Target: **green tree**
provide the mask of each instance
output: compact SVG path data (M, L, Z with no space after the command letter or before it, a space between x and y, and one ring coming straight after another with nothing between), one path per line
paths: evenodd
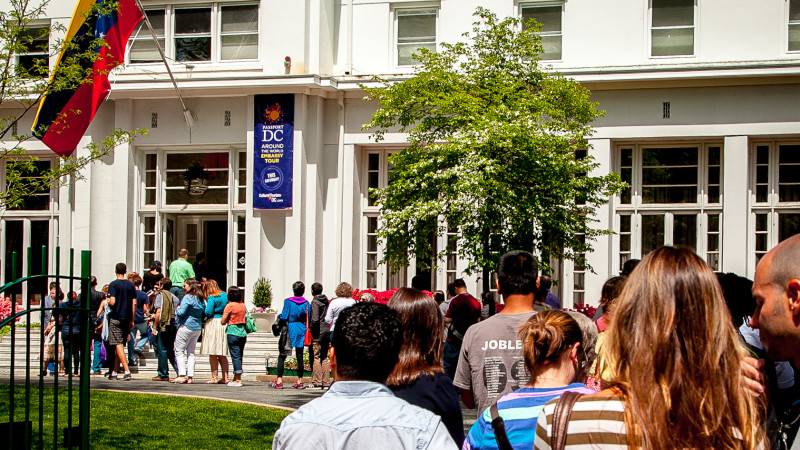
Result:
M590 251L593 238L611 232L592 228L592 211L624 186L617 175L588 176L597 165L591 156L575 157L586 154L589 147L586 138L592 134L591 122L603 114L590 99L590 92L577 82L540 66L541 42L535 21L524 27L517 18L499 19L486 9L478 8L472 33L465 33L465 42L442 44L436 53L423 49L415 55L419 63L414 76L394 84L379 78L380 87L364 87L368 100L379 101L380 107L363 129L373 130L375 141L381 141L388 130L408 133L409 146L389 157L391 168L388 186L372 191L382 212L378 234L387 247L383 259L392 267L406 266L411 255L424 262L443 258L448 249L434 251L430 236L443 235L448 227L458 231L457 255L469 261L467 273L494 270L500 255L515 248L538 252L545 267L551 258L570 258L583 265L583 253Z
M46 16L47 0L9 0L9 10L0 11L0 160L7 161L5 172L6 184L0 194L0 209L25 207L25 202L35 199L35 195L66 184L80 178L82 169L112 152L117 145L131 142L137 135L146 133L146 130L115 130L103 139L87 145L88 153L58 158L58 164L47 166L40 163L38 158L27 150L26 142L33 139L32 133L19 125L20 119L34 115L39 102L44 95L64 89L74 89L84 83L91 83L91 65L98 57L97 49L107 45L102 38L96 38L87 45L56 39L50 46L50 35L64 34L66 28L60 24L43 27L37 23ZM108 14L119 7L117 1L108 1L93 7L87 14L96 15ZM67 56L62 59L58 69L50 78L48 66L63 50ZM90 114L89 110L77 113Z

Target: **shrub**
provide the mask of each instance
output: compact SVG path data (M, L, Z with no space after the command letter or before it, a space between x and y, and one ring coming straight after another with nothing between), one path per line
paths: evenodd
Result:
M254 307L263 309L270 308L272 300L272 289L270 280L260 277L253 286L253 301Z

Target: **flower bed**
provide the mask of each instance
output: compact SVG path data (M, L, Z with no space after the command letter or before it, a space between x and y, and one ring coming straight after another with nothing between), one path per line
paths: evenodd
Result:
M357 301L361 301L361 294L368 293L372 295L376 303L386 304L398 289L397 288L390 290L380 291L373 289L364 289L362 290L358 289L354 290L352 298ZM433 297L432 293L428 291L421 291L428 296Z

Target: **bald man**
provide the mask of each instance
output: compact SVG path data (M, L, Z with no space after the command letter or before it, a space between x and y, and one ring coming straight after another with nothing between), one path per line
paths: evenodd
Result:
M753 287L753 295L757 303L756 309L750 321L750 327L760 329L760 338L767 350L768 357L775 361L792 361L796 367L800 367L800 235L795 235L782 242L763 257L757 267ZM785 449L792 440L791 450L800 450L800 439L796 438L798 420L800 416L800 404L796 402L785 414L777 438L784 441Z

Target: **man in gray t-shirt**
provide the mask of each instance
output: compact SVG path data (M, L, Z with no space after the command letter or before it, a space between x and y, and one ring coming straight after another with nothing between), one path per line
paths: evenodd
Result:
M512 251L503 256L498 264L497 277L497 289L504 299L505 307L501 312L470 327L465 334L459 357L454 383L460 389L461 399L468 408L477 407L480 413L503 394L515 391L529 382L529 376L524 365L522 340L517 335L518 329L535 313L533 309L534 293L538 285L538 265L535 259L530 253L522 251Z

